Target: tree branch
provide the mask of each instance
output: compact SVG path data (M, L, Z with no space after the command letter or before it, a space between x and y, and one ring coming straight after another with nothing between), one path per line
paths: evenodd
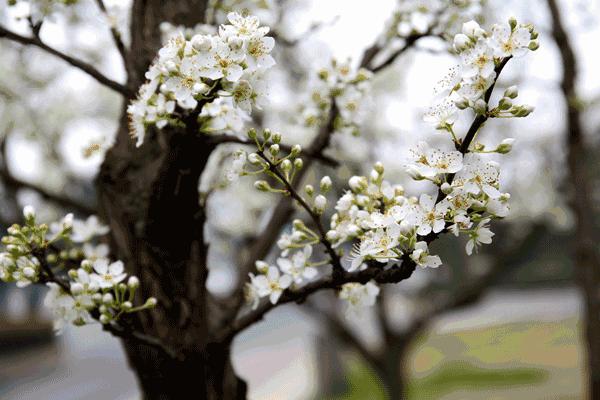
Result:
M90 64L84 61L77 59L51 47L47 45L37 37L25 37L9 30L4 27L0 26L0 36L24 45L29 45L37 47L63 60L73 66L88 74L101 84L110 88L126 97L131 97L134 93L125 86L107 77Z
M254 310L241 317L225 329L222 336L223 340L230 340L237 334L249 326L262 319L271 310L283 304L292 302L301 303L305 301L308 296L318 291L326 289L339 289L343 284L355 282L364 284L372 280L380 284L391 283L397 283L410 277L414 271L416 266L414 262L405 254L400 265L393 265L386 269L376 266L371 265L366 269L361 271L349 273L345 271L336 277L332 276L326 276L316 281L311 282L304 286L298 289L284 291L282 295L275 305L267 301Z
M257 154L267 162L269 167L269 170L283 182L289 195L298 202L303 209L308 213L316 226L319 233L319 239L321 243L325 248L330 258L330 261L333 267L333 275L343 273L344 269L343 269L339 255L336 253L331 244L326 237L326 232L321 221L320 216L316 214L294 187L279 170L275 164L265 155L263 151L258 151Z
M120 33L116 27L108 21L109 23L110 27L111 34L116 47L118 51L121 56L127 70L128 70L127 65L127 58L128 60L127 54L128 52L123 41ZM106 7L103 0L96 0L97 5L100 10L105 16L107 20L109 20L110 16Z
M54 193L38 185L28 182L23 181L12 176L12 175L5 167L0 169L0 177L5 185L9 186L15 189L29 189L38 193L41 197L69 210L75 211L86 216L94 214L96 212L95 208L79 202L71 198Z

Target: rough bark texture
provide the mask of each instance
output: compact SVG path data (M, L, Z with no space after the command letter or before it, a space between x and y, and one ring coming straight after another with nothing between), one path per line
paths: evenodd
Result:
M126 323L144 332L160 338L164 343L178 352L179 357L172 357L162 351L125 341L124 345L132 368L136 373L145 399L177 399L188 398L218 400L245 399L246 384L237 378L230 363L230 343L216 343L211 339L207 309L212 302L205 288L207 273L206 257L208 248L204 240L204 211L199 201L198 183L213 146L197 133L198 128L194 118L186 121L186 128L169 128L157 134L151 131L143 146L135 148L128 134L125 104L115 146L108 152L97 182L101 212L111 227L111 248L115 257L124 261L129 272L139 276L144 296L156 296L159 305L151 312L145 312ZM131 46L125 63L128 74L127 86L134 92L144 80L144 74L160 46L159 24L163 21L192 26L204 19L207 0L154 1L136 0L133 5L131 27Z
M586 147L580 112L576 103L576 85L578 69L577 60L566 31L562 23L560 11L555 0L548 0L552 21L552 35L559 49L563 67L561 86L565 99L566 112L568 179L572 186L571 205L575 215L575 234L574 261L578 282L584 296L585 303L584 326L588 353L587 358L589 399L600 399L600 296L598 291L600 287L600 259L596 249L598 241L595 235L594 220L590 214L594 208L591 201L590 176L587 166L589 154Z

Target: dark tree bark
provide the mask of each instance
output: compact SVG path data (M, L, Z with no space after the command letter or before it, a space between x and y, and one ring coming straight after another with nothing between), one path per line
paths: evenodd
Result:
M129 272L139 277L144 296L156 296L159 305L151 312L142 313L125 322L139 330L157 337L178 353L174 355L124 339L124 345L131 366L136 373L145 399L178 399L187 398L216 400L245 399L246 384L236 377L230 362L230 341L217 342L210 336L211 328L207 315L211 300L205 285L208 272L206 262L208 248L204 238L204 210L199 198L198 182L214 146L198 133L198 126L193 117L186 122L186 128L168 128L157 134L152 132L142 147L135 148L129 135L125 102L116 144L107 154L97 181L101 213L111 227L111 248L115 257L124 261ZM127 53L125 64L128 74L127 86L133 93L144 81L144 74L161 45L159 24L164 21L190 26L203 21L207 4L205 0L150 1L138 0L133 3L131 26L131 47Z
M589 153L586 147L580 112L576 104L576 86L578 70L577 59L563 24L556 0L548 0L552 21L552 35L557 45L561 58L563 69L561 87L565 100L567 156L568 170L567 178L571 191L571 206L575 215L574 261L578 283L584 296L585 312L583 317L587 350L588 388L588 399L600 399L600 297L598 293L600 286L600 258L597 252L598 240L595 234L593 214L590 214L594 208L592 203L590 173L588 169Z

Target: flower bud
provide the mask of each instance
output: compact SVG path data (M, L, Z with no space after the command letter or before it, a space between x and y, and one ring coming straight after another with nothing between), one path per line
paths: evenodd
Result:
M256 130L253 128L252 128L248 130L247 135L249 138L253 140L256 139L257 135Z
M77 295L81 294L84 290L84 288L82 284L78 282L75 282L70 285L71 292L73 295Z
M280 143L282 138L280 133L273 133L272 137L272 141L276 144L278 144Z
M487 111L487 104L483 99L479 99L474 103L473 107L474 111L479 115L484 115Z
M281 162L281 169L285 172L290 172L292 168L292 164L290 160L288 159L286 159Z
M197 94L206 94L210 89L210 87L206 84L202 82L198 82L193 85L193 92Z
M177 71L177 65L172 61L170 60L165 63L165 66L168 72L173 72Z
M495 151L501 154L505 154L509 153L512 149L513 144L515 140L514 138L506 138L508 139L504 139L496 149Z
M211 47L211 40L206 37L202 35L194 35L191 40L191 44L194 49L198 51L208 51Z
M157 302L156 298L153 297L149 297L151 298L148 298L145 304L145 306L149 307L153 307L156 306Z
M92 272L93 268L93 265L91 261L86 259L87 260L82 260L81 265L80 263L81 268L85 270L87 272Z
M133 308L133 304L129 301L124 301L121 306L123 310L128 311L132 309Z
M512 30L514 31L518 23L515 17L513 16L511 16L508 22Z
M110 317L108 315L104 314L102 314L99 319L100 322L105 325L109 323L110 321Z
M34 221L36 212L34 207L30 205L26 205L23 209L23 214L26 220L26 221L30 221L32 222Z
M248 162L249 162L253 165L263 164L262 163L262 161L260 157L257 153L250 153L247 158Z
M462 33L467 36L471 38L477 38L482 36L486 33L485 32L476 21L471 20L463 24L462 29Z
M354 191L359 192L367 188L368 184L367 180L363 177L358 176L354 176L350 178L348 183L349 183L350 188Z
M500 99L499 104L499 109L502 110L509 110L512 106L512 102L509 98L505 97L504 97Z
M440 190L443 191L441 192L447 195L451 193L453 190L452 186L449 183L445 182L440 186Z
M411 178L418 181L424 179L424 177L420 172L418 169L413 166L409 166L406 171Z
M402 220L400 224L400 230L401 234L405 235L411 232L414 228L414 227L412 224L405 220Z
M303 160L300 158L296 158L294 161L294 167L298 170L302 169L303 167Z
M292 146L291 151L290 153L292 157L294 157L301 153L302 148L301 147L299 144L296 144Z
M332 185L332 181L330 177L329 176L325 176L321 179L320 184L320 191L324 193L326 193L330 190Z
M378 161L378 162L375 163L373 169L379 173L379 174L383 174L384 172L384 167L382 163Z
M140 283L139 279L135 276L130 276L132 277L129 277L127 284L130 289L135 289L139 287Z
M102 298L102 302L107 305L109 305L113 303L114 302L114 298L112 294L110 293L105 293Z
M314 203L315 210L318 214L322 214L327 204L327 200L324 195L319 195L315 198Z
M268 141L271 136L271 130L267 128L263 130L263 139L266 141Z
M274 144L269 147L269 153L274 157L276 157L280 150L280 146L278 144Z
M257 260L255 263L256 270L260 272L261 273L265 273L268 271L269 265L269 264L261 260Z
M339 235L340 236L338 232L334 230L329 230L326 234L326 239L331 242L333 242L339 239Z
M261 180L259 180L254 183L254 186L257 190L262 191L269 191L271 188L267 181Z
M515 85L513 85L509 87L504 91L504 97L510 98L511 99L515 99L518 95L518 87Z
M309 196L313 196L314 192L314 187L312 185L308 184L304 187L305 193Z
M469 107L469 100L465 97L461 97L455 101L455 105L458 109L463 110Z
M377 171L373 169L370 173L370 177L371 181L376 181L378 180L380 176L378 172Z
M472 43L470 38L467 35L460 33L454 36L454 47L456 51L461 52L465 50L470 47L471 42Z
M23 275L28 278L32 278L35 276L36 272L34 268L28 266L28 267L23 268Z
M539 42L537 40L533 40L529 43L528 48L532 51L534 51L538 49L539 47Z

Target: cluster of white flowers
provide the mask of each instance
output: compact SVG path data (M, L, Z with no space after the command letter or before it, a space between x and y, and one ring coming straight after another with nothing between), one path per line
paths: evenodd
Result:
M507 154L511 149L515 139L505 139L495 149L488 151L483 144L473 143L474 134L459 140L453 129L454 116L460 109L473 108L479 116L473 124L506 114L519 117L532 112L528 106L514 106L509 102L518 95L515 86L507 89L497 108L488 110L485 93L495 83L496 73L512 56L537 48L536 34L531 26L519 25L512 18L507 26L494 25L490 34L473 21L464 24L462 33L457 35L455 45L463 61L461 66L452 71L459 79L450 85L443 104L436 108L438 116L444 114L444 120L435 120L436 128L451 132L455 151L435 148L422 141L412 150L407 171L413 179L431 181L437 189L437 195L423 194L417 197L406 195L402 186L384 180L384 166L377 162L368 176L354 176L349 179L349 190L340 197L330 220L330 230L325 233L318 219L324 212L327 205L326 193L331 186L330 177L324 177L320 185L321 192L318 196L312 185L305 185L306 200L296 192L294 197L311 216L321 232L312 231L302 220L294 220L292 232L283 234L277 243L282 252L275 266L259 260L256 265L257 275L251 274L247 288L248 300L256 306L261 298L267 296L274 305L288 288L297 288L317 277L320 273L315 267L324 263L310 261L314 245L324 243L330 256L335 250L341 253L344 243L352 244L352 250L340 265L349 272L360 271L369 268L394 268L401 263L410 262L422 268L438 268L442 263L440 257L430 252L428 244L443 232L467 236L466 253L470 255L482 244L491 244L494 234L488 227L492 219L505 217L509 211L509 194L500 191L500 171L498 163L484 159L484 153ZM272 187L267 181L259 180L255 185L259 190L290 194L297 153L284 157L278 157L280 135L265 134L261 143L255 133L249 135L256 143L259 151L253 154L239 153L236 159L240 173L251 175L265 173L284 187ZM353 308L373 304L379 290L375 281L366 284L350 283L343 285L339 294ZM321 80L334 83L329 92L343 112L343 103L337 100L356 78L334 64L338 73L322 72ZM320 102L319 111L330 108L327 98L315 97ZM254 171L246 170L247 162L260 168ZM275 143L269 147L267 142L272 135ZM470 96L477 89L477 95Z
M453 1L431 0L405 0L399 2L398 7L391 21L389 30L387 34L389 38L398 37L404 39L412 35L422 35L428 33L436 33L441 32L448 33L455 32L457 22L476 18L482 13L482 0L465 0Z
M80 326L89 323L96 319L103 324L116 320L123 314L139 311L154 306L157 301L151 297L141 306L135 308L133 304L136 290L139 286L139 279L131 275L125 284L127 278L122 261L111 262L108 258L108 246L103 244L95 245L90 241L108 232L108 227L101 224L95 216L91 216L85 221L74 219L72 214L68 214L61 221L49 225L36 223L36 213L32 207L28 206L24 208L25 226L16 225L9 227L7 235L2 238L2 243L6 248L0 255L0 279L6 282L16 282L17 287L24 287L34 283L46 283L50 290L44 303L51 308L55 318L55 328L59 333L67 322ZM74 247L74 243L82 243L83 247ZM60 272L68 270L67 275Z
M60 10L62 7L76 4L79 0L7 0L8 6L14 7L16 11L16 16L19 18L30 18L35 24L47 17Z
M537 39L538 34L531 25L518 24L512 17L507 24L494 24L489 32L481 28L477 22L471 21L463 24L462 31L454 37L454 47L461 59L461 64L451 69L448 75L440 81L436 91L443 99L426 114L426 120L442 130L447 130L453 134L452 126L457 117L458 110L471 108L478 114L486 114L491 117L525 117L533 111L533 107L526 105L513 105L513 101L518 95L518 89L514 86L508 88L496 108L489 110L485 95L496 79L496 69L509 58L522 56L529 50L536 50L539 46Z
M139 90L138 98L128 106L131 133L139 146L143 143L147 126L153 125L160 129L169 124L180 124L183 117L196 111L201 133L226 132L237 133L243 128L244 122L248 120L253 107L261 108L267 89L263 74L276 63L270 54L275 44L274 39L265 35L269 32L269 27L261 27L257 18L252 16L244 17L236 13L230 13L228 17L230 24L220 26L217 34L196 34L188 41L182 33L171 36L166 45L159 51L158 56L146 74L147 81Z
M359 127L369 110L368 95L371 87L370 80L372 73L365 69L353 69L348 60L345 64L332 59L331 65L318 71L318 78L311 91L309 99L303 103L301 116L303 124L310 127L319 125L324 122L329 114L333 100L339 112L339 117L335 124L337 132L348 132L357 136Z
M380 289L374 282L370 281L365 284L355 283L348 283L343 285L339 294L339 298L343 300L347 303L346 316L350 318L358 317L363 310L368 307L371 307L375 304L377 296L379 295Z

